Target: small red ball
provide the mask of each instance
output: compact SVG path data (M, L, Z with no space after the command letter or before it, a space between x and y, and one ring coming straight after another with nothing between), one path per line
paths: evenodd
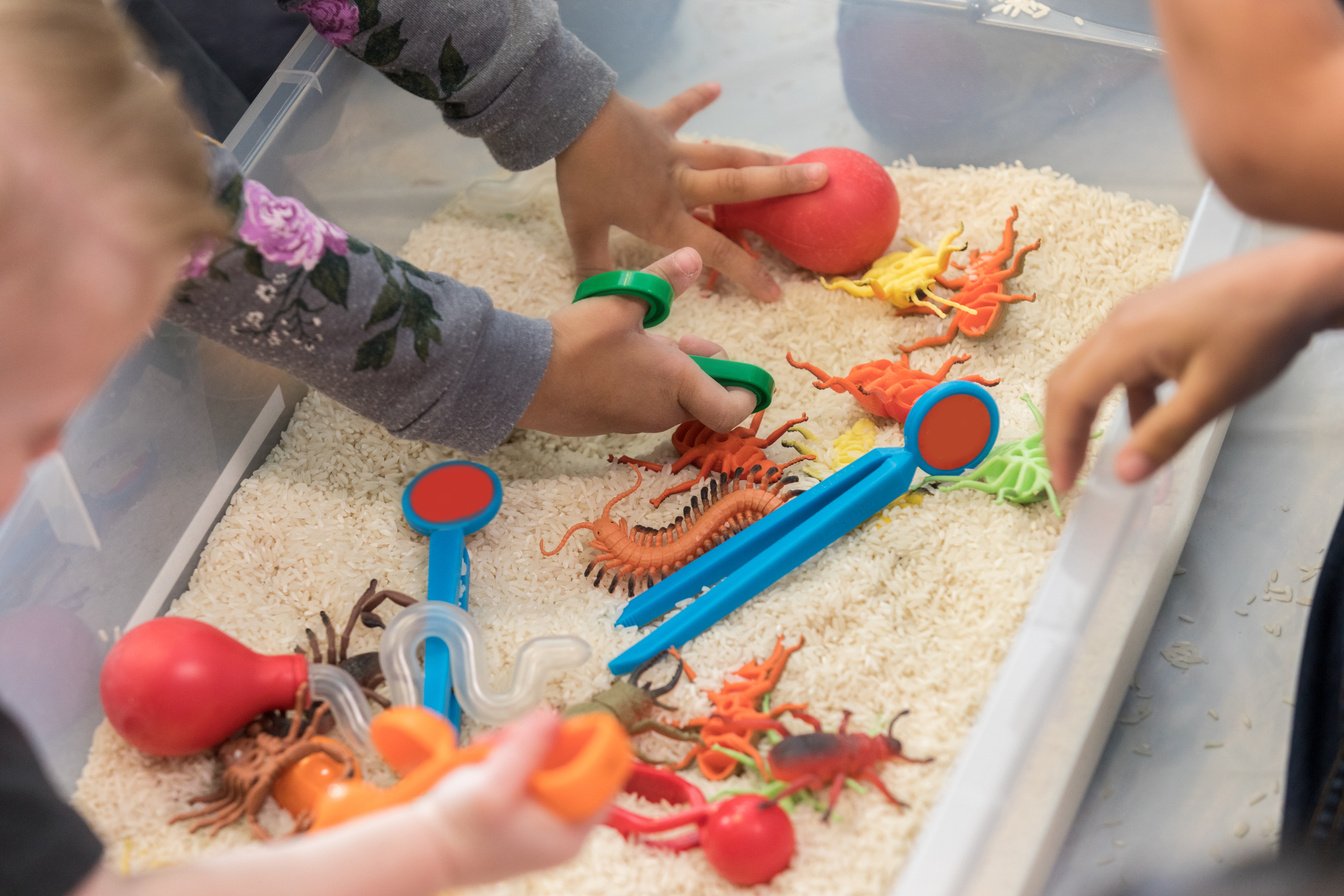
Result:
M776 804L760 796L741 795L716 805L701 830L701 847L712 866L729 882L742 887L767 882L789 866L795 851L794 829L787 813Z

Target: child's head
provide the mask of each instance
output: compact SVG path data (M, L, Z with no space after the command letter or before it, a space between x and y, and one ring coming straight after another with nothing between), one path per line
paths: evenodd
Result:
M223 226L211 200L204 151L171 86L150 72L116 12L103 0L0 0L0 34L5 34L5 51L0 54L0 511L7 509L19 490L27 463L54 447L67 418L155 321L190 250Z

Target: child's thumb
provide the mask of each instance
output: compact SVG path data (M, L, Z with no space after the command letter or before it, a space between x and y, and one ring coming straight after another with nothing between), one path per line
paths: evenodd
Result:
M727 432L751 414L757 402L755 394L747 389L737 388L725 388L688 359L688 368L682 378L678 392L678 401L686 412L716 432Z
M533 773L541 767L558 734L560 719L552 709L542 708L532 712L502 729L489 755L483 763L484 769L495 782L496 786L513 794L525 791Z

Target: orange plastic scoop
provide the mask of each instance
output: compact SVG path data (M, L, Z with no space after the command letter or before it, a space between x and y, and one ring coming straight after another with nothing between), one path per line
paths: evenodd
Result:
M314 806L312 830L331 827L358 816L412 800L430 790L438 780L460 766L485 759L493 745L489 736L459 750L453 728L443 717L421 706L396 706L375 716L370 726L370 738L401 780L386 789L362 780L343 781L331 785ZM631 771L632 759L628 735L615 718L606 713L592 713L566 718L542 765L530 779L529 792L553 813L571 822L592 817L620 791Z
M298 819L310 813L315 805L333 784L362 776L357 764L352 775L348 774L345 765L324 752L316 752L301 758L277 777L271 791L272 798L294 818ZM344 749L344 745L333 739L320 734L312 738L313 743L324 743L338 749Z

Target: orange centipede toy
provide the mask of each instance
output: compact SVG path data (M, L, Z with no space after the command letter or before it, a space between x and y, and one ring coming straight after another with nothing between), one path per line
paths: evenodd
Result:
M555 556L575 532L586 529L595 533L590 545L598 554L583 571L585 579L596 569L593 585L600 586L605 575L611 573L608 592L613 593L623 579L632 598L638 582L649 586L781 506L798 492L783 488L798 481L796 476L779 477L764 484L760 466L710 478L673 523L659 528L630 524L624 519L612 519L613 508L642 486L642 472L635 466L636 483L608 501L598 519L579 522L569 528L553 549L546 549L543 538L539 543L543 556Z

